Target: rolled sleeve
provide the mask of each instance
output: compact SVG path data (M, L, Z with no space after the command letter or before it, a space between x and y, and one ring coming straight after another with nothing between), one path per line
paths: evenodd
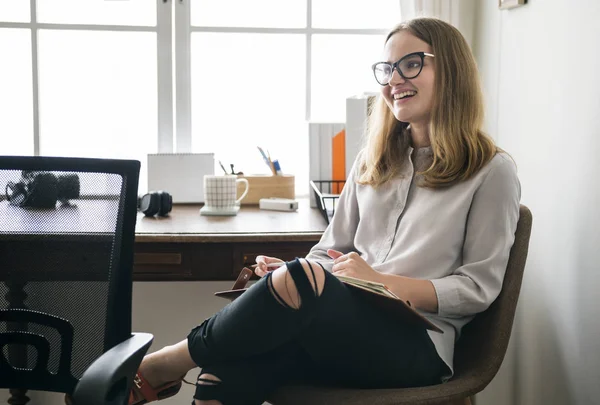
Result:
M493 165L474 195L468 215L463 250L463 264L449 276L432 280L438 298L438 315L445 317L461 317L474 315L487 309L500 293L511 248L513 244L519 215L520 194L521 190L514 163L505 154L492 161Z

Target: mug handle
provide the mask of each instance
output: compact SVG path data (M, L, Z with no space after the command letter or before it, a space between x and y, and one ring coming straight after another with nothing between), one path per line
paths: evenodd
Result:
M244 182L246 186L244 191L240 198L235 201L236 204L240 204L241 200L246 196L249 190L249 183L247 179L243 178L239 178L237 179L236 180L236 184L239 182Z

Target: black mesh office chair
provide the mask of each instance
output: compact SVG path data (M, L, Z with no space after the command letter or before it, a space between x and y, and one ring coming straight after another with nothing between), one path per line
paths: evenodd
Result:
M136 371L153 338L151 334L131 334L133 246L136 220L139 161L73 158L27 157L0 157L0 376L0 388L11 388L13 405L27 402L24 389L71 393L75 405L125 404Z

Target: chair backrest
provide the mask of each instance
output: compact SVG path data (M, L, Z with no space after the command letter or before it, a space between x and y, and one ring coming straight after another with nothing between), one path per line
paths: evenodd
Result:
M514 243L511 249L502 289L498 297L486 311L478 315L463 329L462 334L456 345L455 356L455 379L470 377L477 380L477 391L484 388L493 378L497 372L504 358L509 341L522 281L527 256L532 224L532 214L526 206L521 205Z
M133 251L137 210L137 194L140 163L136 161L80 158L28 157L0 157L0 268L0 386L71 393L80 378L89 365L106 351L131 336L131 310Z

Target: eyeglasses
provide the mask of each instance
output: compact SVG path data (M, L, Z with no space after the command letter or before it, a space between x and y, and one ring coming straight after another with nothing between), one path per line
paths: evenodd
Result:
M382 86L388 85L393 75L394 70L397 70L401 77L405 79L412 79L416 77L421 73L424 63L425 56L434 57L434 55L426 52L415 52L406 55L394 63L384 62L379 62L372 65L372 69L376 80Z

